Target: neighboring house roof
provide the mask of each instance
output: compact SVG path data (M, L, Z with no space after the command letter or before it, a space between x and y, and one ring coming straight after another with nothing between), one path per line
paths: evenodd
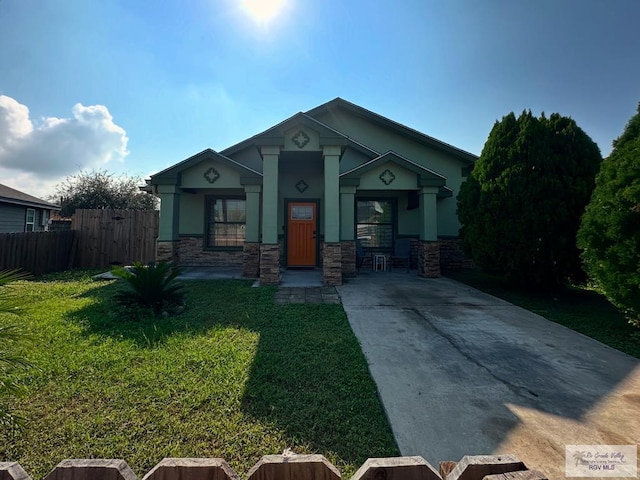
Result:
M476 155L453 146L404 125L338 97L337 98L306 112L306 115L312 117L324 113L330 113L335 110L344 109L356 115L363 117L384 127L395 131L403 135L410 137L419 142L424 144L453 154L470 163L474 163L478 158Z
M29 207L34 207L55 210L60 210L60 206L53 204L7 186L0 183L0 202L26 206Z

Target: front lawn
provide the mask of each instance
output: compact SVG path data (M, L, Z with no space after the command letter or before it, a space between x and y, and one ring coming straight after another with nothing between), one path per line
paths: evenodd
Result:
M599 341L635 357L640 359L640 330L629 324L616 308L602 295L593 290L581 287L565 287L552 292L537 292L516 287L497 276L490 275L474 269L464 269L447 272L446 276L517 305Z
M28 420L25 432L17 439L0 438L0 461L18 461L36 480L44 477L62 458L124 458L140 478L164 457L223 457L242 475L265 454L281 453L287 447L298 453L322 453L349 478L366 458L399 455L362 353L340 305L274 305L274 288L252 288L248 281L188 282L187 312L169 319L124 320L111 299L116 282L94 282L84 274L61 274L40 281L15 283L21 298L23 314L18 320L32 339L24 348L35 367L22 375L30 393L18 399L16 410Z

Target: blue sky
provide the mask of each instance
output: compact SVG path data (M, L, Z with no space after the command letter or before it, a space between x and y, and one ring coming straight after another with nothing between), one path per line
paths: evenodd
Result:
M257 22L243 7L243 0L0 0L0 182L44 198L67 175L95 168L144 177L209 147L218 151L263 130L300 111L307 110L338 96L478 155L495 121L511 111L556 112L573 117L607 155L640 100L640 36L637 32L640 2L636 0L287 0L271 22Z

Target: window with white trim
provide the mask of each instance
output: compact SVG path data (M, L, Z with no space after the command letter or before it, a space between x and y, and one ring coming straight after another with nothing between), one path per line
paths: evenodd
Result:
M25 231L28 232L33 232L35 229L35 225L36 213L35 209L28 208L26 211Z

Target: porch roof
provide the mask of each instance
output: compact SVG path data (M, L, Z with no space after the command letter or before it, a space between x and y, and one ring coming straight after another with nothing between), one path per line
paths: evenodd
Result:
M415 173L418 177L417 187L445 187L447 178L444 176L434 171L416 163L391 150L379 156L340 175L340 183L344 185L358 185L360 177L365 173L377 167L382 164L389 162L395 163L404 168Z
M244 183L262 183L262 173L252 169L220 153L208 148L174 165L151 176L150 185L178 185L181 180L181 173L186 170L206 160L216 160L240 172Z

